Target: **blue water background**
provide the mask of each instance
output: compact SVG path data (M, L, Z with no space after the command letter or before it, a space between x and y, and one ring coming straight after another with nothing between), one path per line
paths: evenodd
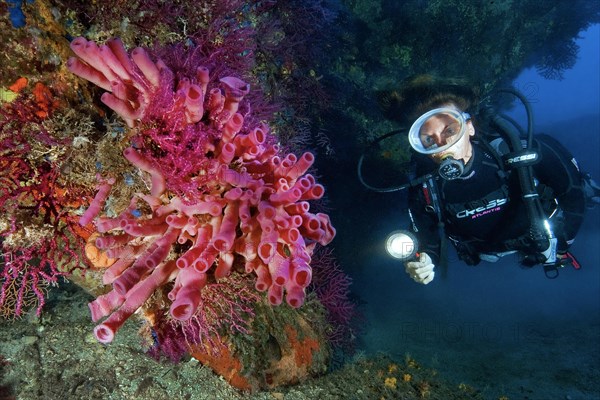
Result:
M589 211L572 250L583 266L579 271L569 268L562 269L557 279L547 279L541 268L521 269L515 257L509 257L496 263L483 263L473 268L460 262L452 248L446 277L439 269L435 280L427 286L417 284L407 277L401 264L385 255L384 243L387 233L406 226L407 220L402 194L364 195L367 201L359 206L379 216L368 218L367 226L357 226L355 234L362 238L362 250L351 255L363 265L353 272L356 292L365 303L366 330L361 339L362 349L370 353L385 352L401 358L407 354L439 369L441 374L456 381L476 384L491 399L508 393L510 398L520 398L516 390L519 386L540 388L538 394L528 398L544 398L542 387L563 374L577 376L579 367L590 373L588 365L590 354L598 355L600 347L600 206ZM581 34L578 43L581 47L577 64L573 69L566 71L562 81L547 81L532 70L523 71L514 85L525 93L534 109L536 132L548 133L559 139L577 158L582 169L591 173L600 183L600 27L596 25ZM557 394L557 398L594 398L573 388ZM522 108L515 107L510 113L524 123ZM530 365L531 377L525 376L522 369ZM592 365L598 379L599 364ZM539 380L540 373L548 378Z

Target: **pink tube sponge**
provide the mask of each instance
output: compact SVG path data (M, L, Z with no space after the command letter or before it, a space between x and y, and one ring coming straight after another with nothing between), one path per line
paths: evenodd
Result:
M112 341L116 332L123 324L152 294L156 289L164 284L168 281L171 274L176 267L174 262L168 262L155 269L150 275L142 280L133 288L128 292L122 305L103 322L94 329L94 333L97 339L102 343L108 343Z
M131 52L131 57L135 63L140 69L144 76L150 83L153 87L158 87L159 83L160 77L159 69L150 58L150 57L143 48L138 47Z
M79 224L82 226L88 225L100 212L108 196L112 186L115 182L114 177L106 180L99 186L98 191L95 196L90 205L79 220Z
M250 112L243 115L238 110L252 110L243 107L250 85L233 76L213 81L207 68L200 66L193 70L193 76L177 76L163 61L155 61L144 49L136 49L129 55L119 40L112 40L100 47L79 37L72 43L73 50L79 58L69 62L70 70L112 92L103 94L103 100L136 129L131 134L133 143L123 151L123 156L148 184L148 193L136 193L125 207L109 216L102 213L102 205L107 196L122 193L112 187L125 184L121 178L112 185L102 184L82 222L93 221L101 235L95 243L118 260L104 272L103 281L112 285L112 291L89 304L94 320L107 319L94 329L97 340L109 343L118 329L132 313L150 299L154 290L174 280L174 285L168 296L170 317L180 321L190 320L201 306L201 295L207 286L243 269L258 291L265 292L271 305L280 305L284 299L291 307L301 307L312 275L310 264L315 244L327 245L336 234L327 215L310 212L310 200L321 198L325 190L308 171L314 162L314 154L307 152L298 157L291 153L283 155L267 124L253 124Z
M68 59L67 66L70 71L84 79L88 80L112 93L115 88L119 88L120 93L106 94L101 98L103 102L125 119L129 126L133 126L137 120L143 117L152 94L159 84L160 74L158 67L154 64L146 52L140 48L134 50L130 59L121 41L117 39L109 41L107 46L98 47L95 43L80 37L71 41L71 49L79 58Z
M170 313L172 317L183 322L189 320L196 311L200 301L202 288L206 285L207 277L205 273L198 272L193 268L189 267L183 269L178 273L174 289L171 291L177 293L172 296L170 294L169 298L173 297L173 302L170 308Z
M220 81L223 85L225 93L224 109L228 110L232 114L236 112L240 103L244 96L248 94L250 90L250 86L245 82L235 77L225 77L220 79Z

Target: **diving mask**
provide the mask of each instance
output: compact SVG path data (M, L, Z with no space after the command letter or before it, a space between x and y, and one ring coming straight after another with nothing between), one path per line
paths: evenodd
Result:
M448 107L434 109L420 116L411 127L408 135L409 141L414 150L420 153L429 155L441 152L449 148L460 140L464 135L467 130L467 122L470 118L470 114Z

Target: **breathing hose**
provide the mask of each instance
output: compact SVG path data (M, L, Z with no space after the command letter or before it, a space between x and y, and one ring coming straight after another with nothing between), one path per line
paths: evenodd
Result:
M546 222L546 217L536 190L533 175L532 164L538 160L539 155L531 152L533 141L533 115L530 104L524 96L515 89L507 88L496 91L512 94L517 97L523 104L526 110L528 122L527 127L527 149L523 148L520 136L514 122L497 114L490 108L485 109L484 113L489 119L491 123L505 138L512 152L507 157L508 164L512 163L517 171L522 192L522 198L526 208L530 223L530 238L535 251L541 252L549 248L554 237L552 230ZM553 261L554 254L547 261Z

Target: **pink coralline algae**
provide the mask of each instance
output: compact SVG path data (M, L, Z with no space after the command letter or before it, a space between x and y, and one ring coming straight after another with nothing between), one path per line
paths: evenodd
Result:
M278 305L284 300L294 308L302 306L312 276L311 257L315 244L326 245L336 236L328 216L322 213L311 213L309 201L323 197L324 189L308 172L315 159L309 151L298 157L293 154L284 155L264 122L249 128L249 111L244 115L240 112L242 102L249 91L249 85L237 77L224 77L215 83L206 67L198 66L194 76L179 76L161 60L154 61L144 49L136 48L129 55L119 40L114 39L99 47L93 42L78 37L70 45L78 58L70 58L67 65L72 72L108 91L100 99L139 133L123 152L123 156L147 177L149 193L137 193L126 208L110 217L103 215L104 205L120 176L106 176L100 180L98 192L79 222L83 225L93 223L100 234L95 245L116 260L104 273L102 281L113 289L89 304L94 322L107 317L94 331L97 339L104 343L111 342L120 326L149 299L156 289L174 280L168 298L171 302L169 312L175 320L188 321L194 316L201 301L201 290L207 283L227 277L233 270L243 270L255 279L255 289L267 293L269 304Z

